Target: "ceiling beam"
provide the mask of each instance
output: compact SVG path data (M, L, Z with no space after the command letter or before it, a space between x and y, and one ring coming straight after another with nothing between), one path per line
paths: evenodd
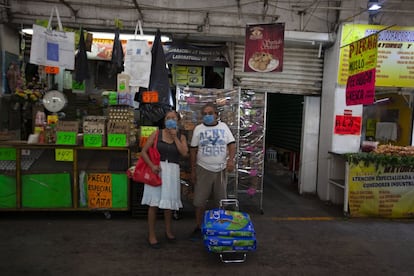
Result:
M144 21L143 14L141 9L138 3L138 0L133 0L133 2L135 6L136 10L137 9L139 17L138 19L142 21Z
M71 11L72 15L76 18L78 11L74 9L71 5L64 0L59 0L59 2L65 6Z
M264 0L263 7L262 16L262 20L265 20L269 5L268 4L268 0Z

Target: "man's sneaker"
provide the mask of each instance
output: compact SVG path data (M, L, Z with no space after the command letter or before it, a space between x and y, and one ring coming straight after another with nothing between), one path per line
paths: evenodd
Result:
M202 238L202 234L201 229L197 227L197 228L194 229L190 236L190 240L195 241L201 240Z

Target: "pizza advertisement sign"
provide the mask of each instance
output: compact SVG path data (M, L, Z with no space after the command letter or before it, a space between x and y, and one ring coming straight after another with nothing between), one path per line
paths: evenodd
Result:
M244 62L244 72L258 72L262 73L269 72L282 72L283 70L284 37L285 23L276 23L274 24L263 24L247 25L246 28Z

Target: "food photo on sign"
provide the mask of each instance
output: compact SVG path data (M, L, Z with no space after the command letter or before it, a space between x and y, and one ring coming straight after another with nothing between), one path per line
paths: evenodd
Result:
M284 35L284 30L285 26L284 23L278 23L274 24L264 24L248 25L246 26L245 47L245 53L244 72L282 72L283 70Z

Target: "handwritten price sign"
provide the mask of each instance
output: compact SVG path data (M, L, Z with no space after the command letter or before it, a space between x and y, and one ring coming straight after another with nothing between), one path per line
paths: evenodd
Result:
M335 125L334 132L335 134L344 135L360 135L361 131L361 117L359 116L338 115L337 115L335 121Z
M85 148L86 147L102 147L102 135L98 134L84 134L83 139Z
M45 68L45 72L48 74L53 74L55 75L59 73L59 67L47 66Z
M151 126L141 126L141 132L140 137L139 146L142 147L144 146L148 138L152 133L158 129L157 127Z
M90 173L87 177L88 204L88 208L112 208L112 175L110 174Z
M55 149L55 160L58 161L67 161L72 162L74 160L73 155L73 150L71 149Z
M108 146L111 147L123 147L127 146L127 138L126 134L108 134Z
M159 128L152 126L141 126L141 135L139 136L144 137L149 137L152 133L153 132L157 130Z
M143 92L142 93L142 103L158 103L159 101L159 96L157 91L145 91Z
M0 160L16 160L16 149L14 148L0 148Z
M75 132L71 132L57 131L56 133L57 137L56 144L59 145L76 145L77 133Z

